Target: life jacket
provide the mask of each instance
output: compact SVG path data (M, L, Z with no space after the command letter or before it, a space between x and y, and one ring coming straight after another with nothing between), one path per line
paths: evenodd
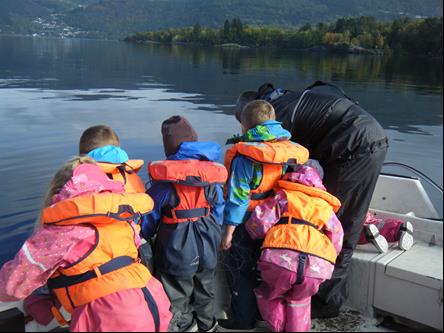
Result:
M150 177L155 181L169 182L173 184L178 200L178 204L174 207L166 207L162 212L162 222L169 224L180 223L190 221L194 222L201 218L209 215L211 207L206 197L205 188L214 184L222 185L226 182L228 174L226 168L218 162L193 160L164 160L160 161L151 162L148 167Z
M288 212L281 215L280 221L276 224L267 232L262 248L277 248L294 250L304 254L308 254L316 256L326 260L334 264L336 260L337 254L332 242L324 232L325 226L333 212L337 212L341 205L338 199L327 192L320 189L288 181L280 180L278 184L279 189L285 192L288 204Z
M125 193L145 193L145 188L144 184L140 178L137 173L141 168L145 162L142 160L128 160L127 162L120 164L101 162L97 163L101 170L109 176L113 180L122 182L125 186Z
M242 155L255 162L262 164L262 178L261 182L257 188L250 191L250 202L248 211L252 211L256 206L264 202L265 199L273 195L273 189L285 171L284 166L287 164L303 164L307 162L309 155L308 149L298 144L288 140L283 141L265 142L242 142L234 144L231 148L227 150L225 157L225 165L229 173L232 161L236 155Z
M145 288L151 277L149 270L138 261L138 251L135 242L135 232L131 225L131 221L137 222L141 215L153 209L153 200L147 194L124 194L100 193L91 195L73 198L64 200L44 209L42 213L42 223L46 225L59 225L63 226L84 224L94 227L96 234L96 243L93 249L77 261L69 266L64 268L60 267L48 280L48 285L64 308L71 314L75 308L107 295L120 291L133 288ZM60 320L60 313L55 313L53 308L54 315Z

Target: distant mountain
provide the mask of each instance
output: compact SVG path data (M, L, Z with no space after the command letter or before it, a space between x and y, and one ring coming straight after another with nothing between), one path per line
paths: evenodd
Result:
M87 6L99 1L97 0L0 0L0 32L7 33L27 33L40 32L42 29L42 22L49 22L60 21L60 16L57 20L54 15L58 16L63 15L76 8L82 6Z
M238 17L244 22L251 24L286 26L298 26L308 23L315 23L335 20L340 17L366 15L385 20L398 18L403 15L414 16L442 16L443 0L281 0L277 1L273 0L102 0L85 8L74 9L67 18L69 24L87 30L97 30L110 35L122 36L132 32L154 29L188 26L198 23L203 26L220 27L226 19Z
M37 17L47 17L51 15L60 14L63 23L100 37L120 38L134 32L152 29L156 30L174 27L190 26L198 22L201 26L220 27L226 19L238 17L248 24L285 26L300 26L304 24L332 21L340 17L349 16L373 16L379 19L386 20L394 19L402 16L419 17L442 16L443 6L443 0L281 0L277 1L273 0L0 0L0 27L1 31L18 32L32 28L32 24Z

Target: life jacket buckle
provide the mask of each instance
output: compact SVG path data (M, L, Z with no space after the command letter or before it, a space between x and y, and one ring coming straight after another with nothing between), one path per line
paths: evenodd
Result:
M51 305L51 312L61 326L66 326L70 324L70 322L69 322L65 319L63 315L57 307L53 305L52 307Z
M102 276L102 274L98 266L94 266L96 267L93 267L93 269L97 277L97 278L101 278Z

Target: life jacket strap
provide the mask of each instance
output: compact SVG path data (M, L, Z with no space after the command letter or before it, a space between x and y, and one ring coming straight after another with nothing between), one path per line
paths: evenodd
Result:
M324 233L325 232L316 225L310 222L304 220L288 217L282 217L276 224L282 225L283 224L295 224L306 225L311 227L314 228L320 232ZM290 219L290 223L289 221Z
M52 306L51 307L51 312L56 319L58 323L62 326L66 326L70 324L70 321L67 321L64 317L60 310L54 305Z
M117 169L119 172L123 180L124 185L125 184L127 183L127 179L126 175L127 171L124 165L121 165L117 167Z
M81 274L70 276L62 275L55 278L49 279L47 283L49 288L52 289L66 288L98 277L117 270L135 263L135 261L132 257L126 256L119 256L96 268Z
M272 188L271 190L265 192L257 193L252 193L250 197L251 200L263 200L268 198L272 196L273 196L274 192Z
M155 332L160 332L160 319L159 310L154 298L148 289L145 287L146 288L142 288L143 293L149 309L153 318L153 319L155 326Z
M297 273L297 277L296 284L301 284L303 281L303 276L307 259L307 255L304 253L300 253L298 264Z
M177 219L187 219L198 218L206 216L209 214L209 209L206 207L202 208L198 208L181 210L175 210L173 211Z

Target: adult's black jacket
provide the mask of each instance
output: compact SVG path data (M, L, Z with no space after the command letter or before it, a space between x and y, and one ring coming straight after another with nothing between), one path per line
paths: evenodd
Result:
M283 122L283 127L291 131L293 141L297 142L309 149L311 158L319 160L324 167L335 160L349 160L369 151L383 148L387 148L386 134L380 124L366 111L357 104L341 93L336 93L336 90L323 88L309 89L302 92L288 91L283 95L269 102L275 107L277 121Z

